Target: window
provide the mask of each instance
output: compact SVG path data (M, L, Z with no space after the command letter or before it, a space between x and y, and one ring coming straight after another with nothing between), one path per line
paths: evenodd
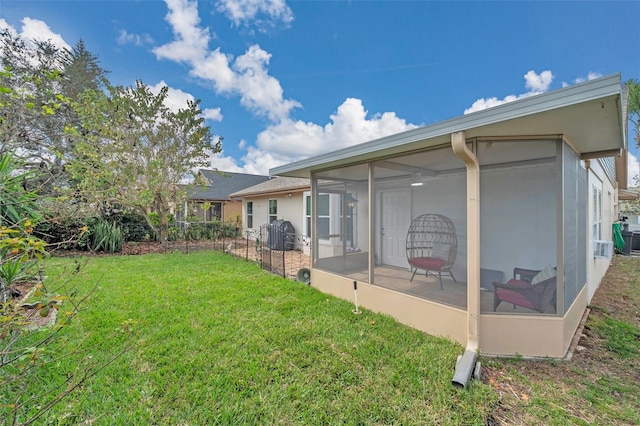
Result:
M602 220L602 193L601 189L594 185L592 186L593 202L593 226L592 224L593 232L593 240L601 240Z
M201 205L201 208L205 208L204 213L204 217L205 221L212 221L221 220L222 216L222 203L217 202L209 204L210 203L205 203Z
M273 199L270 199L268 203L268 222L271 223L276 220L277 220L277 200Z
M318 195L318 206L317 213L318 217L317 224L318 230L317 234L320 241L330 241L329 235L339 233L342 221L342 200L340 194L322 193ZM305 193L304 219L305 223L304 236L311 238L311 197L309 193ZM333 208L334 221L331 220L332 210ZM351 220L350 215L347 220ZM351 221L351 226L353 225Z
M304 197L305 197L304 225L305 223L304 235L308 238L312 237L311 236L311 197L309 193L307 192Z
M253 203L252 201L248 201L246 205L246 227L249 228L253 228Z
M319 194L317 198L318 202L317 213L317 226L318 228L317 233L319 240L329 240L329 235L331 234L330 225L330 194Z

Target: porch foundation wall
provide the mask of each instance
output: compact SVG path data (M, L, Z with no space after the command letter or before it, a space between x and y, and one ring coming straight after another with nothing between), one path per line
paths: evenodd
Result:
M483 354L501 356L509 356L520 355L526 357L540 357L563 358L567 352L587 305L586 300L586 290L584 287L564 317L557 317L537 315L509 315L482 314L480 320L480 348Z
M586 298L587 291L584 287L564 317L545 316L541 315L480 314L479 348L483 354L497 356L513 356L562 358L566 355L587 305ZM360 307L379 313L390 315L401 323L432 335L447 338L464 345L467 338L467 324L466 311L453 307L439 304L423 299L366 283L358 281L358 303ZM312 269L311 285L323 292L354 303L353 279L316 269Z
M467 339L467 318L466 311L458 308L438 304L423 299L366 283L358 282L358 302L359 306L375 312L390 315L401 323L435 336L444 337L464 345ZM311 285L323 292L349 301L354 302L353 280L324 271L312 268Z

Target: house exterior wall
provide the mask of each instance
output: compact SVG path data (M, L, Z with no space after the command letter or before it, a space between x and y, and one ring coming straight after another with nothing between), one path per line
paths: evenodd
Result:
M480 208L481 234L481 267L488 269L502 271L506 280L511 278L514 267L533 269L542 269L547 265L556 265L555 243L557 232L557 191L551 190L557 186L557 171L555 165L545 165L516 171L512 170L503 170L481 171L480 183L481 187ZM510 181L510 185L503 184Z
M465 280L467 268L467 247L465 243L467 239L466 218L466 174L461 174L436 181L428 182L422 186L411 188L411 203L410 207L412 220L425 213L440 214L449 218L455 225L455 229L458 242L456 260L452 270L453 275Z
M302 235L303 231L304 212L304 208L302 192L293 192L289 198L288 194L282 194L259 196L248 196L243 199L242 204L242 214L243 226L246 226L247 202L253 202L253 229L257 230L261 226L269 223L268 216L269 200L277 200L277 219L288 221L294 226L296 235Z
M615 189L608 177L605 170L597 159L589 162L588 185L588 227L585 231L588 237L587 251L586 255L587 259L587 303L590 302L609 266L610 262L608 259L598 258L594 257L593 252L594 248L593 241L593 225L596 218L594 217L596 208L594 200L593 191L594 187L600 189L602 198L601 221L601 240L609 241L613 241L612 226L617 219L615 204Z
M227 201L223 203L222 212L222 222L237 222L242 223L242 212L243 210L241 201Z

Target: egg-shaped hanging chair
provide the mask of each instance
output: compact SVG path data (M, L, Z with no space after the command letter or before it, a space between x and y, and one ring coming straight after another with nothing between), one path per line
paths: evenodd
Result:
M406 243L406 252L408 261L413 272L411 279L412 282L418 270L425 270L425 276L432 275L438 277L441 289L443 288L442 279L442 273L449 273L454 282L457 282L451 271L457 255L457 238L454 224L448 217L437 214L424 214L414 219L409 228Z

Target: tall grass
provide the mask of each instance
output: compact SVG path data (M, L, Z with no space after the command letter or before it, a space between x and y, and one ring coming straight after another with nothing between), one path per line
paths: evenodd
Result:
M254 265L217 253L200 253L94 258L83 270L80 286L100 281L85 310L77 318L75 323L55 345L59 351L71 350L80 341L91 348L86 355L100 361L122 350L125 340L106 338L114 329L135 336L137 345L57 406L47 420L62 424L234 424L339 425L348 424L484 424L497 399L488 386L474 380L466 391L450 385L455 362L462 349L457 343L427 335L402 325L391 318L364 310L363 315L353 315L351 304L326 295L306 285L269 275ZM42 378L44 383L61 383L76 365L61 361L55 370ZM51 259L49 266L54 271L68 264L68 259Z

